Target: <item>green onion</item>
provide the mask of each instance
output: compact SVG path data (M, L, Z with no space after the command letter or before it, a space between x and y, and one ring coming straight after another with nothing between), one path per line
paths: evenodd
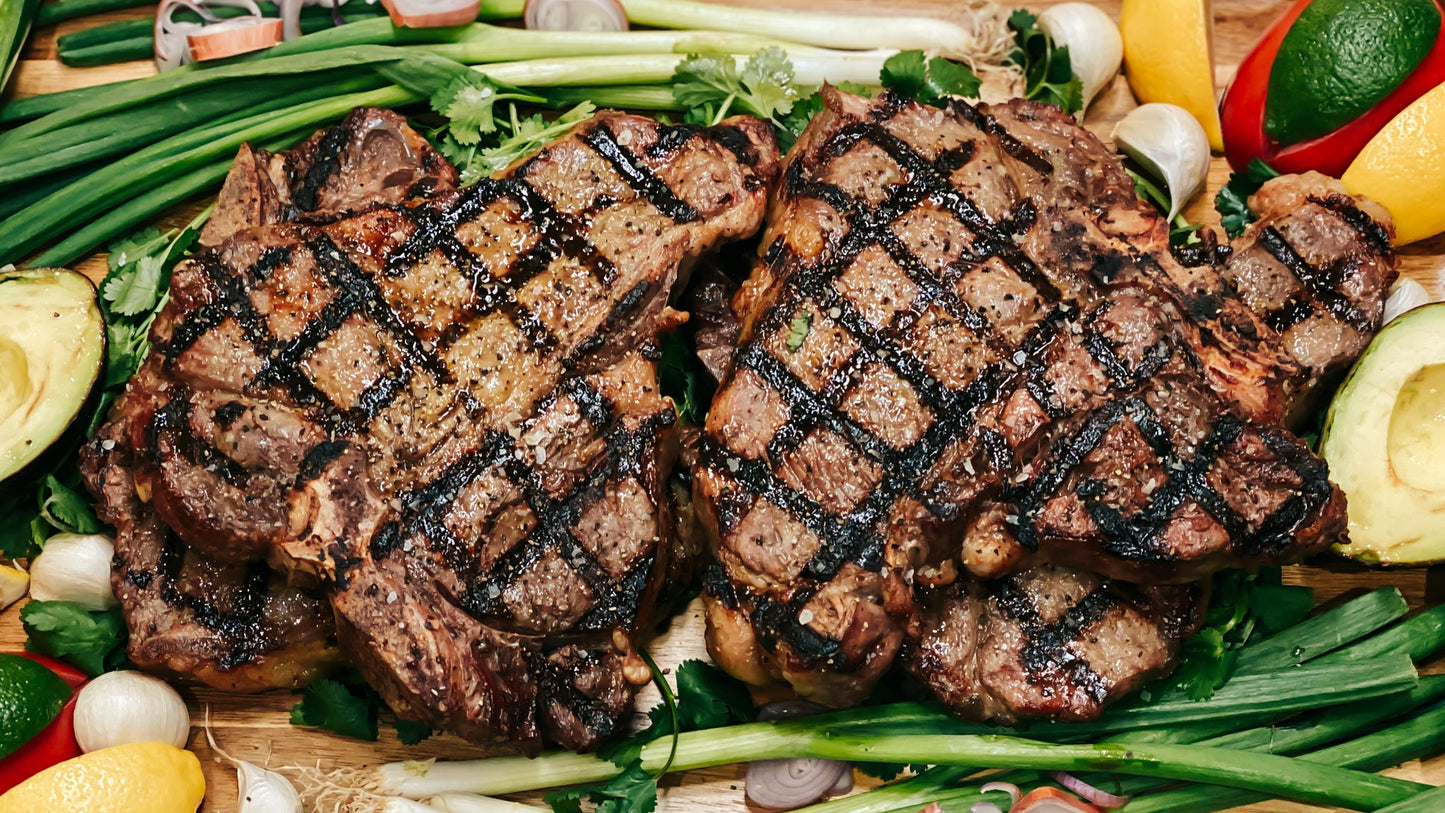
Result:
M7 151L0 163L0 187L93 162L151 144L161 139L197 125L212 126L322 98L375 89L387 83L369 72L349 75L341 73L311 77L287 77L279 80L256 79L233 83L217 91L191 94L172 100L163 100L68 127L44 139L24 143Z
M0 224L0 262L17 260L66 229L74 218L90 216L120 202L125 196L150 185L159 185L196 167L229 155L244 142L274 138L344 116L358 106L398 106L417 101L420 97L397 86L332 98L196 130L153 145L110 164L77 183L47 197Z
M1398 623L1378 634L1321 658L1319 662L1329 664L1368 661L1385 655L1401 653L1406 654L1418 662L1445 649L1445 604L1430 609Z
M37 21L37 25L49 25L80 17L146 6L154 4L154 0L61 0L43 5Z
M1381 809L1376 813L1438 813L1445 810L1445 787L1438 787L1425 791L1389 807Z
M0 91L4 90L10 75L24 47L40 6L40 0L6 0L0 3Z
M810 13L741 7L688 0L621 0L629 19L635 23L656 28L712 30L742 32L811 45L848 50L883 48L899 50L915 49L966 60L976 56L978 34L941 18L890 14L878 16Z
M1235 674L1239 675L1290 666L1313 659L1373 633L1408 612L1408 604L1398 589L1392 587L1377 589L1336 608L1308 619L1268 639L1242 650L1235 667Z
M1422 758L1439 752L1445 745L1445 705L1437 705L1414 718L1373 734L1298 757L1296 761L1369 770L1383 769L1411 759ZM1267 794L1215 787L1191 787L1140 797L1123 808L1124 813L1207 813L1253 803L1267 798ZM1403 801L1429 788L1415 783L1401 783L1414 789L1389 804ZM1374 809L1385 805L1374 805L1355 809Z

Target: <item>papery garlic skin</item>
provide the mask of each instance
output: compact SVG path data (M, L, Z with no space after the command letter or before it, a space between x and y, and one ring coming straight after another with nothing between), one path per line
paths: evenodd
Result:
M1165 183L1170 199L1168 218L1171 222L1187 203L1203 189L1207 180L1211 159L1208 136L1193 115L1179 106L1165 103L1149 103L1136 108L1119 121L1114 132L1114 139L1118 148L1141 165L1151 175Z
M91 611L103 611L119 605L111 587L111 564L114 553L112 539L100 534L74 534L62 533L50 537L45 543L41 553L32 561L30 569L30 594L33 599L44 601L61 600L74 602Z
M1080 2L1069 2L1052 6L1039 15L1038 25L1058 46L1068 46L1071 68L1083 85L1083 102L1080 115L1105 87L1109 85L1120 71L1123 59L1123 41L1117 25L1104 11L1091 4Z
M175 689L159 679L135 671L118 671L100 675L85 685L76 699L74 727L77 742L85 753L116 745L143 742L163 742L182 749L189 738L190 720L186 704Z
M1432 298L1427 290L1419 283L1409 277L1401 277L1393 284L1383 310L1383 324L1387 324L1410 310L1430 303Z

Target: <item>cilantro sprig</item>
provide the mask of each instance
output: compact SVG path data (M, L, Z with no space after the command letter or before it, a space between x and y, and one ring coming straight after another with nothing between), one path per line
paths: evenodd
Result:
M540 113L521 118L516 104L509 104L508 116L491 131L492 137L465 144L456 139L450 129L438 143L440 150L460 171L462 184L469 185L509 166L519 159L541 148L548 142L563 135L574 126L592 117L595 113L595 106L589 102L582 102L550 122Z
M1038 16L1024 9L1013 11L1009 19L1009 26L1014 32L1016 46L1009 60L1024 73L1024 98L1055 105L1070 113L1075 113L1083 108L1083 81L1073 72L1068 47L1056 45L1038 25Z
M693 124L716 125L733 112L747 113L771 121L779 127L802 94L794 82L794 67L781 48L775 46L760 50L748 58L740 71L735 60L731 55L691 54L677 66L673 78L673 93L676 100L686 111L685 120Z
M1228 181L1216 196L1215 207L1221 216L1221 222L1230 238L1239 237L1256 218L1248 206L1248 199L1268 180L1278 177L1280 173L1258 158L1254 158L1244 170L1232 173Z
M1126 172L1133 181L1137 193L1140 198L1153 204L1163 212L1167 212L1171 204L1167 193L1146 176L1132 169L1126 168ZM1197 245L1202 242L1198 234L1203 224L1189 222L1181 212L1170 224L1170 243L1172 248L1178 248Z
M950 96L977 98L982 81L966 66L942 57L927 58L922 50L901 51L887 60L881 69L880 78L882 86L931 106L943 107Z
M330 678L323 678L315 681L299 692L301 699L291 710L290 721L293 726L315 728L345 737L367 741L377 741L379 713L386 705L380 696L356 670L349 670ZM398 718L393 724L399 741L407 745L415 745L431 735L432 730L427 724Z
M1210 605L1203 629L1183 644L1180 666L1166 684L1184 691L1194 700L1206 700L1232 676L1241 649L1248 643L1277 633L1302 621L1313 607L1313 594L1308 588L1282 585L1279 568L1266 568L1254 574L1237 571L1224 571L1215 576L1212 587Z

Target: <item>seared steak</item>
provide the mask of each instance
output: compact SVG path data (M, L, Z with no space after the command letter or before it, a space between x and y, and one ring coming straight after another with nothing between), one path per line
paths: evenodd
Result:
M789 156L763 241L762 260L733 303L743 328L733 370L714 400L695 483L698 512L714 540L723 578L710 580L710 646L721 663L749 681L784 678L805 695L834 705L856 702L907 644L914 670L961 713L1004 718L1038 713L1086 718L1143 678L1166 671L1199 609L1188 587L1149 597L1098 578L1182 585L1225 567L1289 561L1322 549L1344 535L1344 500L1308 447L1279 424L1290 405L1324 371L1348 361L1378 324L1394 264L1383 216L1368 214L1337 190L1320 191L1318 207L1268 211L1242 245L1258 242L1298 284L1234 288L1221 267L1231 253L1211 241L1174 256L1163 217L1141 201L1112 151L1056 108L1020 101L999 106L928 108L888 94L869 101L826 89L825 105ZM1290 324L1352 325L1355 334L1317 330L1286 346L1276 312L1287 305L1301 311ZM1097 643L1113 636L1140 644L1136 651L1103 651ZM1002 641L1005 646L956 649L947 640ZM1334 243L1305 248L1324 229Z
M125 425L136 489L182 540L220 562L244 562L262 555L294 577L318 582L329 596L344 651L398 711L472 739L536 751L545 737L579 749L610 733L648 673L632 646L647 626L663 575L677 568L667 476L675 450L673 407L656 391L656 338L675 321L665 302L682 263L758 228L778 159L770 128L759 120L735 119L713 128L664 127L649 119L604 112L506 172L456 194L427 181L432 198L373 205L355 216L316 216L237 231L175 270L169 303L152 330L156 347L112 421ZM354 210L353 184L332 181L337 205ZM424 175L446 181L450 173L423 163ZM403 131L387 143L410 144L415 133Z

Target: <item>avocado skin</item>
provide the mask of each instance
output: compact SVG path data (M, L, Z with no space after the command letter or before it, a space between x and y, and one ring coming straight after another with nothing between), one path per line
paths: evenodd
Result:
M22 474L60 438L83 409L99 377L106 349L105 327L93 283L85 276L65 269L37 268L0 271L0 472L0 482Z
M1349 520L1349 542L1335 546L1336 552L1367 564L1413 566L1445 561L1445 486L1445 456L1432 458L1424 464L1435 473L1421 478L1418 457L1410 465L1416 472L1413 484L1400 476L1401 460L1391 460L1392 421L1406 386L1431 367L1441 366L1438 375L1445 378L1445 302L1414 309L1388 324L1361 356L1332 400L1320 439L1320 453L1330 466L1331 477L1347 496ZM1428 405L1445 414L1445 391Z

